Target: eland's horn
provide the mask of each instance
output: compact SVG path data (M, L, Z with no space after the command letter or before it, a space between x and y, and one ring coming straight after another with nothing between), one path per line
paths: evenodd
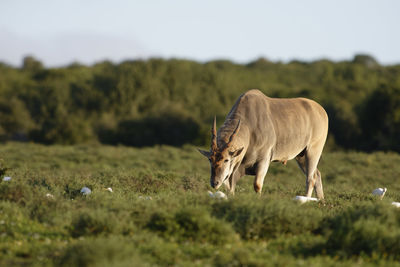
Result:
M211 144L212 150L217 150L217 138L216 121L216 117L215 115L212 128L211 132L212 136L212 146Z
M235 129L230 137L228 144L229 145L232 141L236 135L240 126L241 120L240 122L240 118L238 122L238 123Z

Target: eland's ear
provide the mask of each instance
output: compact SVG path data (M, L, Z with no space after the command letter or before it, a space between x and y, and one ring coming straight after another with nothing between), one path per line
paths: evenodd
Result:
M230 154L232 157L236 157L240 155L242 152L244 148L243 146L242 148L238 149L235 151L234 152L230 152Z
M211 154L209 151L202 150L198 148L196 149L203 155L208 158L212 155Z

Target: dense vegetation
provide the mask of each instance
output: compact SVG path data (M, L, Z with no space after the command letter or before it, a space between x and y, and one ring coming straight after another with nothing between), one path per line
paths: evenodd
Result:
M185 60L170 60L156 59L128 61L117 64L103 62L90 66L75 64L60 68L46 68L34 57L26 57L20 69L0 63L0 141L4 141L0 147L0 266L272 266L329 266L368 265L400 266L400 209L390 205L390 201L400 201L399 167L400 155L392 152L354 152L354 150L389 150L400 152L400 66L381 66L371 56L357 55L352 61L336 62L329 61L274 63L262 58L245 65L224 61L201 63ZM326 205L311 203L300 205L292 200L295 195L304 195L304 177L293 161L286 165L271 164L261 198L254 195L251 177L245 177L238 183L236 196L223 200L208 197L209 164L193 147L208 145L211 119L215 113L220 124L240 93L255 87L272 97L306 97L314 99L324 106L330 116L330 133L328 143L319 167L323 176ZM370 192L376 187L388 187L388 192L382 201L373 197ZM93 192L85 197L79 192L84 185ZM9 142L17 140L55 145L49 146L27 142ZM353 150L346 153L335 147ZM6 176L12 177L8 182L2 179Z
M254 195L251 177L244 177L239 181L236 195L225 200L212 199L207 195L209 169L207 161L191 145L182 147L156 146L152 148L134 148L119 146L89 145L69 146L47 146L23 143L8 143L0 147L2 177L10 175L11 181L0 181L0 266L211 266L377 266L400 266L400 210L389 203L400 200L399 167L400 155L393 153L376 152L371 154L351 152L326 152L319 168L323 174L326 206L315 203L298 204L291 198L304 193L304 177L293 160L286 165L272 163L261 198ZM382 201L371 196L371 191L378 186L386 186L389 190ZM93 191L85 197L79 191L85 185ZM114 192L105 191L110 186Z
M326 109L330 118L330 145L351 149L366 150L389 150L400 151L400 79L400 65L390 66L380 66L371 56L357 55L352 61L336 62L325 60L306 62L274 63L262 58L246 65L236 64L229 61L214 61L203 63L184 60L170 60L156 59L128 61L117 64L104 62L89 66L74 64L60 68L44 68L40 62L32 57L25 57L22 68L14 68L0 63L0 140L27 140L49 144L73 144L94 141L109 144L123 144L137 146L146 146L158 144L181 145L187 143L202 145L208 143L210 122L215 113L220 124L240 93L255 87L272 97L309 97L321 103Z

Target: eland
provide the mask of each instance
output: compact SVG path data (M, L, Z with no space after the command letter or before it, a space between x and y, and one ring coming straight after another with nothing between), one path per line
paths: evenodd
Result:
M261 193L265 177L271 162L280 162L284 164L289 160L296 159L298 165L306 177L306 196L311 198L314 187L319 199L324 199L321 174L317 168L328 133L328 117L324 109L315 101L304 98L269 98L259 90L253 89L241 95L228 114L224 123L217 132L215 116L211 132L212 136L210 151L199 150L199 152L208 158L211 166L210 185L217 190L223 183L232 195L234 194L236 183L243 175L254 175L254 189L256 193Z

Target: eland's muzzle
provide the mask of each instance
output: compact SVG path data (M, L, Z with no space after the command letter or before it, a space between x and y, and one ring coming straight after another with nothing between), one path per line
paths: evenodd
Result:
M212 186L214 189L218 189L219 187L222 183L219 181L217 181L213 180L215 181L210 181L211 188Z

